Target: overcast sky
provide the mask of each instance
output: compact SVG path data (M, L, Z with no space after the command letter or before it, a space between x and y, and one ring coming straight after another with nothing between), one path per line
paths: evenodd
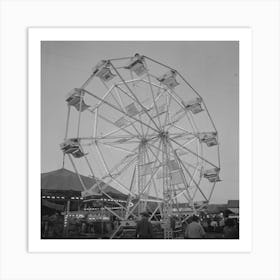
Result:
M63 141L65 132L67 109L65 97L70 90L76 87L80 87L89 76L93 67L102 59L133 56L136 52L153 58L178 70L202 96L212 117L219 134L221 162L221 171L220 176L223 181L217 184L211 202L224 203L229 199L239 199L238 174L238 158L239 140L238 127L239 103L238 88L239 66L239 53L238 42L114 42L42 42L42 64L41 125L41 146L41 172L48 172L62 167L62 153L58 145ZM66 162L65 167L72 170L70 164Z

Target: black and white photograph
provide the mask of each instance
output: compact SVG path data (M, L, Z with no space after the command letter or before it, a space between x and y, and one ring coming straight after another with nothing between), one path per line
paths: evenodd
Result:
M41 239L239 239L239 41L214 41L41 41L41 198Z
M61 0L57 1L1 0L0 5L0 250L0 280L7 280L98 280L187 280L246 280L279 280L280 239L279 144L280 98L279 94L280 4L279 0L172 0L129 1L123 0Z

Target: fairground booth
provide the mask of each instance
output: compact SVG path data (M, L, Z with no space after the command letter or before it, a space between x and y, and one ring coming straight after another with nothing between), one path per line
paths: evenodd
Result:
M97 185L90 197L83 198L81 194L83 190L80 180L82 180L84 185L88 188L92 187L97 182L92 178L81 175L77 176L77 174L69 170L63 168L61 169L41 174L41 207L42 229L42 238L52 238L66 236L75 236L84 233L98 233L102 234L112 230L117 216L111 213L114 208L114 214L122 210L121 206L125 204L127 200L127 196L119 191L103 183L99 184L104 192L101 192Z

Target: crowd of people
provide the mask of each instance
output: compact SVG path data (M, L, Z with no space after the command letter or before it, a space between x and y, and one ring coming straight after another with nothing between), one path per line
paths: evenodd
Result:
M238 219L229 218L229 217L219 219L215 218L209 218L201 219L197 216L194 215L187 220L184 225L184 238L216 238L235 239L239 239L239 226Z
M172 238L183 238L187 239L206 238L215 238L219 239L223 238L230 239L239 239L239 226L238 219L234 219L229 217L203 217L194 215L181 220L175 216L170 217L170 226L172 233ZM120 222L115 219L113 220L103 221L97 220L89 222L86 217L81 219L75 218L68 221L67 228L65 224L64 216L57 212L50 216L43 216L42 219L41 228L42 238L62 238L66 236L72 236L81 237L87 235L91 235L100 238L108 238L118 226ZM163 238L163 229L160 223L150 222L148 212L141 213L141 219L136 224L136 228L129 226L127 228L130 234L130 238L146 239ZM123 238L126 238L124 233Z
M69 236L70 237L80 237L88 235L93 235L97 237L104 237L110 235L117 225L117 221L114 219L103 221L101 219L89 220L86 214L83 218L78 218L76 217L68 219L67 224L65 221L64 216L58 211L52 215L48 216L46 215L42 217L41 228L41 234L42 238L61 238Z

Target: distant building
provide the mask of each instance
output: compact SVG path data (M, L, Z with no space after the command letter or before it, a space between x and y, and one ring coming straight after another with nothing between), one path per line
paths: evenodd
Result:
M206 209L206 213L209 214L218 214L225 211L227 208L227 204L209 204Z
M239 200L228 200L227 206L228 210L229 210L232 212L234 213L232 214L239 215Z

